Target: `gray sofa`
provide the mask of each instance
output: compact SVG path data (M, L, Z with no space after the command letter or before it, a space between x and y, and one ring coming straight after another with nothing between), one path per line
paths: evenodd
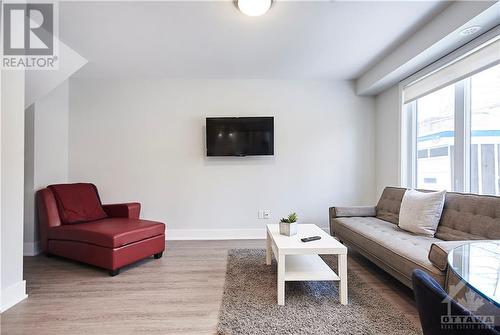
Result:
M330 207L330 233L349 247L353 248L407 286L411 288L411 275L414 269L421 269L429 273L444 287L446 279L447 261L448 252L455 247L473 240L500 240L500 197L448 192L440 222L435 237L427 237L413 234L398 228L399 211L405 188L386 187L376 207Z

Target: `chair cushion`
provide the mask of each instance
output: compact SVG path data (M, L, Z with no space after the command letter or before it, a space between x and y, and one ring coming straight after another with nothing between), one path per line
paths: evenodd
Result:
M386 221L370 217L355 217L351 218L339 218L335 219L336 230L341 237L361 247L367 252L390 265L391 267L410 279L414 269L419 268L427 271L437 276L445 275L429 261L428 256L432 243L440 242L441 240L431 237L412 234L401 229L398 226Z
M74 225L63 225L56 227L50 228L48 235L49 240L65 240L82 242L110 248L117 248L132 243L156 236L164 234L165 229L165 225L159 222L136 219L118 218L108 218L106 219Z
M56 200L61 221L64 224L72 224L97 220L99 220L107 217L100 200L95 185L87 183L77 183L75 184L66 184L50 185L48 187L53 193Z

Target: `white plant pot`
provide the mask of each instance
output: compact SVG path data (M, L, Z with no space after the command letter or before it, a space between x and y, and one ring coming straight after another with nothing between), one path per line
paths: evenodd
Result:
M297 234L297 223L281 223L280 221L280 233L281 235L292 236Z

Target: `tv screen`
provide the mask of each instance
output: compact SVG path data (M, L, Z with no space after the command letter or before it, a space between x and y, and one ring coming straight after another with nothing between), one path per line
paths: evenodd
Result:
M240 156L263 155L274 155L274 121L273 117L223 117L221 118L206 118L206 136L207 156Z

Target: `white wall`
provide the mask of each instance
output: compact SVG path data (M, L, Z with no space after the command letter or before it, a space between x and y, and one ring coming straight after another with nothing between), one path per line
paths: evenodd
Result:
M374 99L355 96L353 84L349 82L246 80L139 80L109 81L98 79L70 79L69 180L94 182L99 188L103 202L140 201L143 205L142 217L167 222L169 238L262 237L264 224L276 221L291 211L297 211L302 222L310 222L326 227L328 222L328 207L332 205L358 205L374 203ZM275 157L207 158L204 152L204 124L206 116L275 116ZM258 209L271 209L272 220L257 220Z
M38 230L35 224L36 216L35 210L34 175L35 164L34 160L35 144L35 105L31 104L25 111L25 127L24 136L25 140L24 163L24 248L23 246L24 255L34 255L37 253L38 245Z
M69 136L68 132L69 122L69 82L66 80L47 95L35 103L35 162L36 166L34 188L39 189L53 183L67 182L68 173L68 144Z
M25 282L23 278L23 191L24 169L24 90L25 80L23 71L1 71L1 99L0 122L0 163L1 168L0 179L0 286L0 312L4 311L26 297Z
M375 111L376 139L375 159L376 181L376 194L380 195L385 186L400 186L400 125L399 98L399 93L398 84L389 89L377 96L375 100L376 112Z
M25 106L28 107L37 102L46 99L47 95L51 95L53 91L62 85L67 84L68 78L86 64L87 60L56 37L55 37L54 45L57 49L58 57L58 70L42 71L26 71L26 89Z
M25 159L25 198L24 255L36 255L39 251L39 241L37 220L35 204L35 192L40 189L50 184L68 182L68 137L69 115L69 81L65 81L26 110L25 135L26 142Z
M477 35L464 36L459 33L466 27L477 26L482 27L481 33L485 32L499 24L500 3L496 1L450 1L448 7L429 21L390 53L384 56L379 62L357 79L357 93L361 95L370 95L379 94L423 68L477 37Z

